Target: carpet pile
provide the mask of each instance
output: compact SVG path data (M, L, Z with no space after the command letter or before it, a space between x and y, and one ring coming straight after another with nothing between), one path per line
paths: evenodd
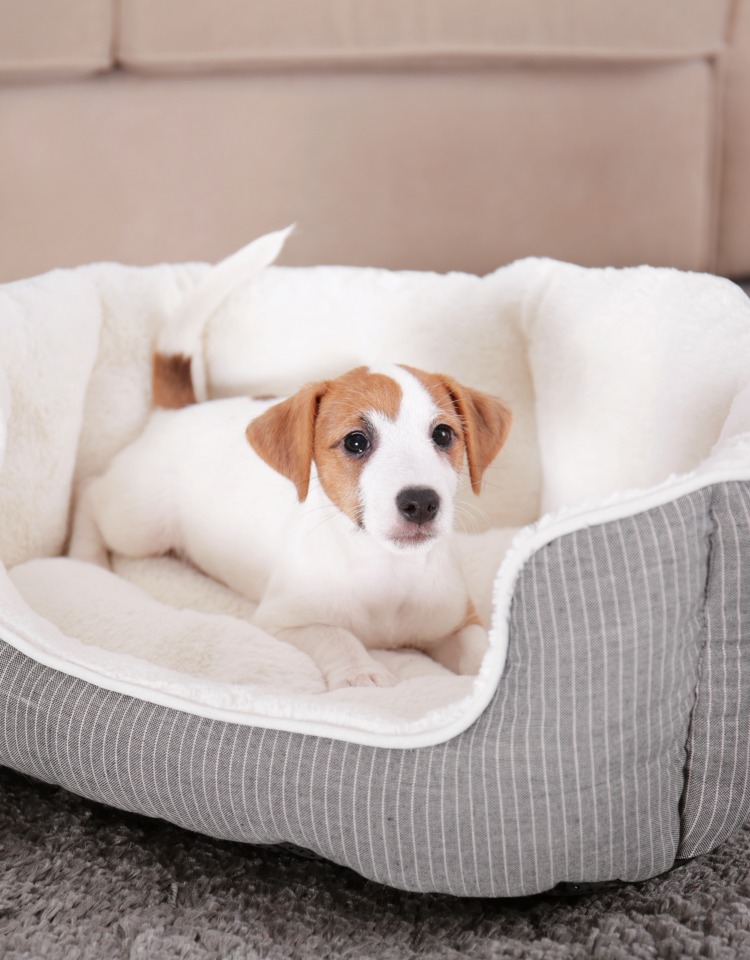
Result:
M521 900L464 900L439 895L409 894L371 883L344 868L283 850L226 843L195 835L159 821L114 811L5 769L0 770L0 959L5 960L118 960L288 960L357 960L432 957L438 960L516 958L532 960L628 960L632 958L739 960L750 958L750 827L713 853L647 883L573 899L547 895Z

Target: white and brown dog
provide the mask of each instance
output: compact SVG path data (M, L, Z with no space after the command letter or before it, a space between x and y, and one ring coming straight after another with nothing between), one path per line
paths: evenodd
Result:
M504 444L512 417L500 400L463 386L449 377L404 366L360 367L331 380L308 384L287 400L273 402L240 397L195 403L190 373L192 356L155 354L154 364L154 411L141 435L113 459L105 473L83 486L75 514L70 555L106 564L108 549L135 558L174 552L190 560L199 569L259 603L255 623L312 656L330 687L395 684L396 678L366 651L408 647L422 650L456 673L476 673L486 650L487 636L474 611L457 560L452 534L455 489L465 456L474 493L479 493L483 473Z

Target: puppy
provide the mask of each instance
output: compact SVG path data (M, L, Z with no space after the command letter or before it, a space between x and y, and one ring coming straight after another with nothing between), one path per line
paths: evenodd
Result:
M106 565L108 549L133 558L176 552L207 574L259 603L255 623L312 656L330 689L349 686L389 686L398 680L367 651L408 647L424 651L456 673L477 673L488 639L476 615L459 568L452 535L456 482L466 458L473 491L478 494L483 473L505 443L512 415L499 400L459 384L450 377L401 365L356 368L335 379L308 384L283 402L263 401L242 397L194 403L191 355L156 352L154 359L154 398L157 405L140 437L114 457L104 474L84 484L78 496L69 555Z

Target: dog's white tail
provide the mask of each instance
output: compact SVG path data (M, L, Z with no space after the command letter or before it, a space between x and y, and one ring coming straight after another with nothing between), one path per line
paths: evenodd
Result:
M162 329L158 337L153 362L153 395L155 406L177 408L207 399L207 380L202 342L203 331L210 317L227 297L241 284L251 280L276 259L294 226L263 235L213 267L204 280L186 299Z

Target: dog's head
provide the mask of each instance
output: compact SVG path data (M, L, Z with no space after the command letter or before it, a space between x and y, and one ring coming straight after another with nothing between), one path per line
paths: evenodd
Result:
M511 413L498 399L463 386L449 377L402 366L381 369L359 367L333 380L309 384L288 399L274 406L247 426L247 439L253 448L268 464L295 484L300 502L307 498L313 460L325 495L360 529L364 529L389 550L400 553L425 550L453 524L453 498L465 455L473 491L479 493L483 473L504 444L511 424Z

